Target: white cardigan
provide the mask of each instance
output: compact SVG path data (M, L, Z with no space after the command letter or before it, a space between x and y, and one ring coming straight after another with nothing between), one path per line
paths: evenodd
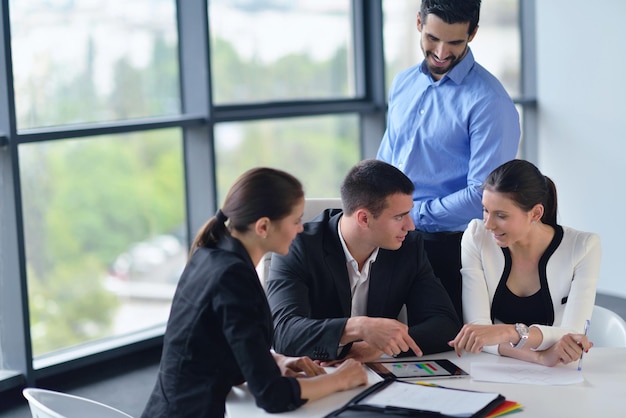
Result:
M535 350L546 350L567 333L583 333L585 321L590 319L595 301L596 287L599 276L601 253L600 239L597 234L577 231L563 226L564 234L562 241L548 261L546 268L547 281L554 309L554 326L531 324L543 333L543 341ZM501 248L496 243L491 232L487 231L482 220L474 219L469 224L462 238L462 272L463 287L462 294L464 322L471 324L492 324L491 315L491 304L505 266L505 259ZM487 346L482 351L498 354L498 346ZM567 302L562 305L563 298L567 298Z

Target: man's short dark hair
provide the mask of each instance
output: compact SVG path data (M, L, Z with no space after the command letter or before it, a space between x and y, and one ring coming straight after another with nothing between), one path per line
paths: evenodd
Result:
M360 208L366 208L376 219L387 206L387 197L398 193L412 196L414 186L410 179L401 171L395 167L383 161L372 159L368 159L360 162L351 169L345 178L341 186L341 196L344 213L350 215Z
M478 25L480 12L481 0L422 0L420 11L422 20L425 24L428 14L434 14L448 24L461 23L469 22L468 35L472 34Z

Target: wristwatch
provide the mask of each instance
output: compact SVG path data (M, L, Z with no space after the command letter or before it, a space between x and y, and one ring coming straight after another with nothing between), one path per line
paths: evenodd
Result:
M526 325L522 323L516 323L515 325L515 329L517 332L520 338L517 344L512 344L514 343L510 342L511 347L516 348L522 348L525 344L529 336L529 327Z

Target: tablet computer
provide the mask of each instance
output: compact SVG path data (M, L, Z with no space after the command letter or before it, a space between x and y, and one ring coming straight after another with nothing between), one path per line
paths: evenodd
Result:
M469 376L468 373L452 362L446 359L436 359L436 360L384 361L367 363L367 366L383 378L408 379L423 380L421 379L459 377Z

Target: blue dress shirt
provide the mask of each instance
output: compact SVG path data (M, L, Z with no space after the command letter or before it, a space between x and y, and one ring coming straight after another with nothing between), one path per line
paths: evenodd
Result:
M415 186L413 197L415 203L411 213L417 229L429 232L452 231L464 231L470 219L482 217L481 186L489 173L503 163L515 158L519 144L520 132L519 115L510 97L499 81L484 68L476 63L469 47L467 54L452 70L437 81L433 79L425 63L411 67L397 75L390 88L387 127L376 157L397 167L411 179Z

